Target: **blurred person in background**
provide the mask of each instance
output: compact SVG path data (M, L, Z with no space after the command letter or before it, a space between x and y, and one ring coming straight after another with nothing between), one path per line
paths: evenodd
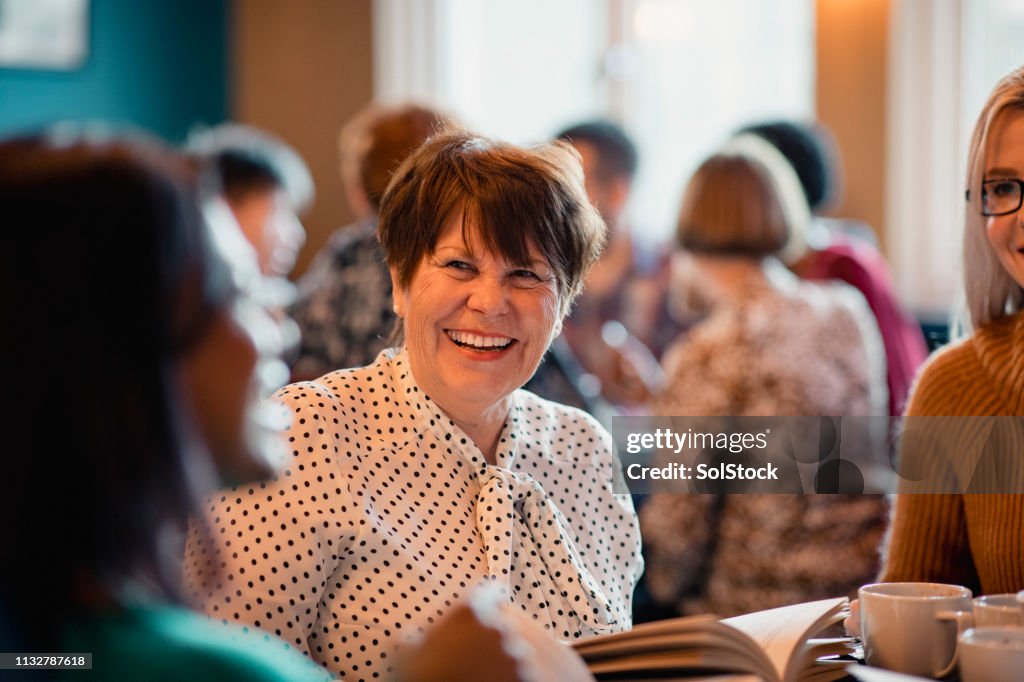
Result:
M776 257L808 212L795 175L783 158L763 140L743 139L704 161L686 187L678 223L675 290L694 309L704 311L704 318L666 352L663 361L667 379L664 391L653 401L652 414L687 417L885 415L884 353L870 311L858 291L842 283L814 283L798 280ZM640 514L647 566L646 587L655 601L685 614L708 612L726 616L850 593L875 574L887 507L882 496L810 494L681 494L664 492L650 495Z
M858 221L825 217L820 214L837 203L841 192L839 170L839 151L829 131L819 124L778 121L750 125L740 130L738 135L754 135L770 143L786 158L796 173L809 206L814 216L802 234L797 234L782 256L790 268L801 278L817 281L839 280L848 283L860 291L872 310L885 348L890 416L901 416L913 377L929 353L919 324L904 308L897 297L888 265L878 249L872 227Z
M224 124L192 133L186 145L186 153L197 167L208 207L216 211L229 210L232 217L222 222L236 224L241 230L221 234L223 252L230 254L241 268L249 266L253 260L257 265L247 286L276 320L285 359L293 358L299 346L300 330L284 310L295 300L296 288L287 278L305 241L305 231L298 216L312 205L315 186L304 160L290 145L270 134L254 127L232 123ZM288 374L276 379L278 388L288 382Z
M395 322L390 274L377 238L377 215L382 195L395 170L405 158L434 133L453 124L452 119L438 111L419 104L384 105L371 104L354 116L342 129L339 139L341 181L346 198L357 222L337 230L329 239L299 283L299 297L290 310L301 331L300 351L292 369L293 380L314 379L334 369L366 366L385 348Z
M293 148L267 132L245 125L227 123L191 134L185 150L195 157L213 187L217 187L230 208L244 235L256 251L261 271L265 276L284 278L291 272L299 252L305 241L305 231L298 216L310 207L314 197L314 185L307 165Z
M668 263L667 252L647 246L634 236L625 215L638 165L638 155L634 144L622 128L606 119L580 122L561 131L555 138L571 143L581 156L588 196L607 224L608 242L601 259L588 276L585 287L565 325L563 335L582 368L598 380L602 396L616 406L641 410L662 378L656 359L681 329L668 313L667 301Z

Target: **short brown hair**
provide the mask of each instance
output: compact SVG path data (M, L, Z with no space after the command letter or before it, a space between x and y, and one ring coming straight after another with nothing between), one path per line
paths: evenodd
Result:
M404 159L434 133L453 124L452 119L444 113L419 104L406 103L397 105L386 105L372 104L362 110L345 125L339 138L342 176L344 181L354 183L361 187L372 208L379 208L380 202L391 176Z
M793 220L784 192L772 169L764 159L748 151L735 148L715 154L702 163L691 179L684 194L676 234L678 245L686 250L702 253L759 257L776 254L787 244L794 229Z
M479 226L483 246L519 267L529 265L529 244L537 248L555 272L563 317L581 290L586 273L599 258L605 242L605 224L587 199L579 156L567 143L558 142L526 149L461 131L448 131L429 140L398 168L381 201L378 235L389 265L396 270L399 286L408 287L419 264L434 249L446 222L456 209L462 208L464 232L472 222Z

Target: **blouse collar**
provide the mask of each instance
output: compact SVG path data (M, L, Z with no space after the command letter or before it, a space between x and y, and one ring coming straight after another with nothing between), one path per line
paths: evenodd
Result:
M403 345L402 349L389 349L391 369L395 384L400 387L401 393L416 422L425 429L430 431L441 440L456 443L455 450L478 471L488 466L481 449L416 383L409 361L407 348ZM500 434L495 458L496 466L508 469L513 463L521 439L522 419L522 406L517 392L512 392L511 405Z

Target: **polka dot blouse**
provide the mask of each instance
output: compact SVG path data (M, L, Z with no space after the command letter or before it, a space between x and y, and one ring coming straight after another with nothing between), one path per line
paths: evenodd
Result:
M223 491L210 499L203 518L192 522L185 558L185 583L197 605L213 617L250 624L276 634L346 680L389 678L394 648L423 632L483 581L493 581L506 591L511 602L564 641L631 627L631 593L642 568L636 518L629 496L611 494L611 436L587 414L517 390L499 442L495 465L488 465L478 447L415 385L405 351L390 349L367 368L335 371L316 381L286 386L275 396L293 412L288 438L292 454L286 469L270 482Z

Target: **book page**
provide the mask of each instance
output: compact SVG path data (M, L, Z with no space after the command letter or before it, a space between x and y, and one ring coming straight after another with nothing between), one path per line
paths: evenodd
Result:
M674 618L640 624L635 626L630 630L591 638L575 642L573 646L581 655L585 655L594 647L603 647L609 644L624 644L632 642L642 642L654 637L669 636L680 636L689 633L706 632L709 628L713 629L718 622L718 617L711 615L694 616Z
M700 649L666 651L587 662L587 666L591 673L600 678L602 675L631 676L640 679L652 679L663 680L704 674L710 676L731 672L737 674L753 674L762 679L770 679L760 673L759 661L747 659L733 651L710 648ZM771 670L765 672L771 676Z
M575 643L573 647L585 660L592 673L620 673L658 670L671 676L688 672L719 670L759 674L773 677L771 662L755 642L741 632L720 622L716 616L701 615L642 624L630 631L599 636Z
M798 681L808 679L810 673L828 666L844 666L849 664L852 656L857 652L857 647L854 641L849 637L827 639L819 638L811 638L802 649L799 655L790 660L789 669L793 672L806 671L802 674L795 677ZM847 658L837 658L843 655ZM821 661L822 657L828 657Z
M806 646L807 639L830 623L838 621L849 606L848 599L844 597L792 605L721 620L721 622L745 633L761 646L771 662L779 680L796 680L800 670L789 670L790 660L795 660L795 665L799 667L802 649Z

